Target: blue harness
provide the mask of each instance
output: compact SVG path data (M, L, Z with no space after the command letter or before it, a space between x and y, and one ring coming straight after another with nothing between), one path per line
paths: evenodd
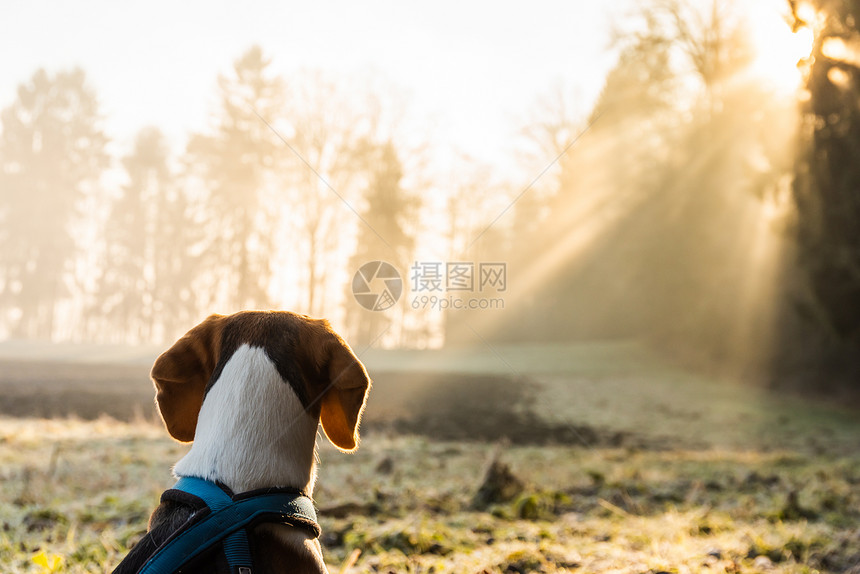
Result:
M232 495L216 483L193 477L181 477L173 488L162 495L162 500L188 500L188 495L199 500L201 509L195 513L186 525L165 541L137 574L172 574L185 564L220 542L232 574L253 574L251 553L246 529L260 522L270 522L286 524L305 529L316 538L321 534L312 500L297 490L289 489L263 489L237 495Z

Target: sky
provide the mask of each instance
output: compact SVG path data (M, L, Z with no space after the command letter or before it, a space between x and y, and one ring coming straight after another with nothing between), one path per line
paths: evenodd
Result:
M523 185L545 166L540 157L524 161L522 130L536 114L541 102L560 89L575 107L573 114L585 119L618 55L610 42L612 28L630 29L637 4L634 0L536 0L528 2L447 1L417 2L327 0L297 3L254 0L242 4L196 0L153 0L146 2L11 0L0 3L0 110L14 102L17 87L41 67L53 72L78 66L84 69L100 100L111 151L116 158L130 152L137 131L153 124L167 134L176 156L181 154L190 133L205 131L218 107L216 82L249 47L258 43L272 60L272 71L289 81L303 71L317 71L361 92L370 82L394 91L406 104L404 125L398 126L409 148L424 147L435 175L458 177L458 167L473 161L488 167L497 178ZM797 84L796 62L811 40L791 33L779 14L786 12L786 0L746 0L735 2L735 8L753 15L753 45L762 53L751 73L771 76L792 91ZM288 124L287 118L268 118L275 126ZM712 0L689 0L704 5Z
M120 154L129 150L136 131L151 124L161 128L180 152L189 132L203 130L216 107L216 81L247 48L258 43L273 60L273 70L288 77L300 70L319 70L335 78L380 77L405 95L415 131L427 131L420 137L436 148L490 162L513 152L515 135L541 96L561 85L581 103L583 115L596 97L615 58L608 42L611 23L629 13L632 0L595 1L469 2L456 1L414 2L329 0L320 2L220 2L156 0L145 2L14 0L0 4L0 108L14 101L17 86L42 66L52 72L80 65L85 70L100 99L107 132Z

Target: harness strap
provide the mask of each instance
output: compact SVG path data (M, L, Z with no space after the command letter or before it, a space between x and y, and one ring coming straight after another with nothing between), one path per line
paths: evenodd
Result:
M201 500L206 507L193 515L188 524L168 539L144 565L137 574L171 574L181 566L218 543L223 541L223 548L232 574L252 574L251 552L245 529L254 523L263 520L287 524L307 530L315 537L320 536L320 529L316 521L316 514L311 499L297 491L278 489L265 489L232 496L215 483L194 477L181 477L173 488L163 494L162 499L181 498L190 495Z

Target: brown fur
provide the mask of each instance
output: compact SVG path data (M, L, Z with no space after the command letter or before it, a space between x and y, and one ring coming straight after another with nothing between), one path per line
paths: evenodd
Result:
M204 393L220 355L221 335L226 317L213 314L181 338L155 361L150 375L157 389L156 399L161 415L169 433L179 441L188 442L193 440L198 416L204 397Z
M319 410L324 432L334 445L345 451L355 450L358 442L358 425L371 382L364 367L341 337L332 329L327 321L281 311L245 311L228 316L213 314L186 334L156 360L151 373L157 389L156 401L165 424L172 437L183 442L192 442L199 411L214 372L230 358L223 352L225 329L235 330L239 334L237 340L230 343L229 355L243 342L266 348L273 361L292 363L299 367L300 377L285 377L313 415ZM271 349L270 333L273 326L288 326L296 338L279 347Z
M239 346L246 344L263 348L278 370L285 383L289 383L308 413L319 418L326 435L335 446L344 451L353 451L359 443L358 427L371 382L364 367L341 337L334 332L327 321L283 311L245 311L227 316L214 314L192 329L156 360L151 373L157 391L156 401L168 432L176 439L183 442L193 441L201 408L207 391L217 380L226 363ZM308 573L325 572L318 540L299 538L288 526L260 525L253 530L252 550L255 560L255 573L284 572ZM174 502L162 502L152 514L147 535L117 568L116 573L135 573L158 546L186 521L194 509ZM227 565L214 563L215 557L207 556L182 572L218 572Z

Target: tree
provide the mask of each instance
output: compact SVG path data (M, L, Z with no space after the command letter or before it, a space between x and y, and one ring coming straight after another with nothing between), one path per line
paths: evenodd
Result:
M157 128L146 128L137 135L133 152L121 161L129 178L111 207L104 234L106 245L105 264L99 283L97 313L108 318L115 332L123 333L133 341L150 340L166 340L177 334L183 322L193 318L194 308L191 286L195 261L190 252L199 230L189 212L188 198L179 189L168 164L169 153L164 136Z
M85 73L80 68L51 75L40 68L28 82L19 86L17 101L1 112L2 134L0 138L0 204L0 260L4 274L0 279L0 293L7 308L15 308L11 330L14 336L50 339L55 332L57 303L66 295L70 269L78 247L72 227L79 215L78 209L84 196L95 188L109 160L105 150L107 139L100 127L101 118L95 93L87 84Z
M522 245L541 247L515 254L518 304L497 334L502 337L536 339L607 338L644 338L674 357L692 358L698 365L721 368L738 358L748 364L732 365L750 373L770 357L738 354L740 343L768 352L772 288L777 275L777 249L761 207L765 190L782 176L771 156L762 161L775 169L761 174L749 168L750 158L762 156L766 137L779 132L783 144L792 137L791 125L756 87L742 80L744 55L740 24L709 3L709 11L699 13L691 2L657 0L643 7L641 27L621 39L619 57L587 122L590 128L580 142L559 157L557 187L539 210L521 200L516 207L526 221L539 220L531 230L521 225L515 239ZM552 130L544 130L545 148L557 146ZM696 94L708 97L688 98L691 84ZM544 121L547 126L560 125L562 121ZM784 147L773 152L788 155Z
M682 61L677 63L677 73L692 73L699 81L704 91L706 102L705 110L712 116L721 109L723 93L726 83L751 57L751 51L746 38L745 30L734 13L732 2L712 0L705 5L686 0L655 0L643 6L640 12L643 28L633 34L628 31L619 37L628 39L640 47L653 47L655 55L665 58L667 46L682 55Z
M374 160L375 147L372 143L378 117L357 114L350 102L356 98L356 93L348 93L335 82L318 73L308 73L291 78L289 97L285 109L287 129L280 132L288 149L279 166L288 190L282 197L288 201L286 219L290 228L296 231L295 241L299 252L299 265L305 269L300 275L305 296L303 307L308 314L332 314L326 300L330 277L335 269L342 270L344 266L336 260L343 241L350 236L356 225L362 225L353 206L356 195Z
M210 299L224 301L229 308L256 308L268 306L270 301L268 289L272 273L273 231L277 210L268 207L265 193L278 149L269 129L260 118L273 118L283 103L283 87L281 81L269 74L270 62L259 47L253 47L234 63L231 76L219 76L220 106L213 133L193 135L186 151L190 174L200 179L206 196L208 244L205 255L207 268L212 272L215 287L209 294Z
M811 97L805 107L807 146L799 166L795 190L800 215L798 231L812 287L823 312L825 324L837 338L860 344L860 217L860 169L857 162L860 157L860 111L855 104L860 93L860 68L849 58L834 57L824 48L827 42L843 42L860 32L860 8L852 3L820 1L826 23L818 35L813 53L814 58L807 85Z
M415 241L409 230L410 223L414 218L418 205L417 199L406 192L402 187L403 169L394 144L390 141L374 149L369 186L365 193L366 206L361 215L366 225L359 226L355 251L350 259L349 272L354 273L364 264L373 261L386 261L405 271L402 262L409 261L415 245ZM349 293L346 306L347 326L357 345L370 345L384 333L392 322L391 315L397 308L381 311L367 310L355 303Z
M857 359L857 350L860 345L860 166L860 109L856 106L860 92L860 67L847 45L855 43L860 35L860 7L859 3L830 0L814 0L810 14L803 13L801 3L789 0L796 28L807 26L813 29L815 38L806 85L808 97L801 109L803 119L801 149L796 165L793 192L797 209L796 235L805 285L796 293L794 309L800 311L801 325L788 333L783 358L793 365L792 357L803 356L819 370L826 368L831 373L818 379L834 379L839 368L849 368L843 374L855 387L860 363Z
M674 130L677 126L676 74L669 62L672 46L654 20L646 21L646 30L617 41L621 46L618 62L610 71L592 112L575 117L563 92L539 99L525 134L532 146L541 152L543 166L557 157L555 163L513 205L513 244L506 257L517 278L518 300L508 311L508 324L495 331L503 337L549 338L581 336L612 336L622 329L617 318L616 291L627 289L628 277L636 266L619 252L636 242L613 240L627 231L618 223L637 211L636 206L656 195L656 181ZM636 299L639 290L624 295L624 300ZM657 228L659 224L652 220L645 224ZM604 241L612 244L608 251L603 247ZM542 246L536 254L534 245Z

